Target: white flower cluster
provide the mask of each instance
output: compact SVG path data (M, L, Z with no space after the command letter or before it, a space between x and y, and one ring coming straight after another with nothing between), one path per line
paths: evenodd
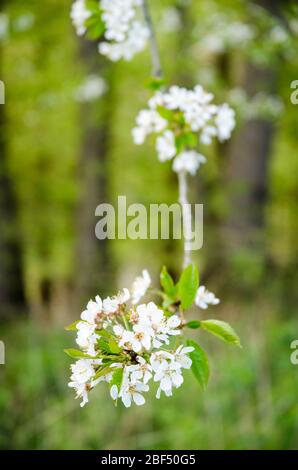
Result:
M172 396L172 388L179 388L183 382L182 368L190 369L192 362L188 354L195 349L192 347L184 347L181 344L173 353L166 351L158 351L151 354L149 362L146 362L144 358L140 356L136 356L136 364L128 366L125 369L122 383L120 387L113 385L110 390L111 396L114 400L120 397L125 407L131 407L132 401L137 405L144 405L145 399L141 393L149 391L149 387L148 383L153 377L153 381L158 383L158 388L156 394L156 398L160 398L162 391L167 397Z
M137 53L143 50L146 45L149 35L149 30L141 21L137 19L138 7L142 6L142 0L102 0L100 4L102 12L102 18L106 26L105 37L106 41L99 44L99 52L109 58L113 61L117 61L121 59L130 60Z
M85 405L88 401L88 392L95 387L98 383L103 381L109 383L111 397L115 400L119 398L127 408L134 402L140 406L146 402L142 394L150 389L148 384L151 379L158 384L156 398L160 397L161 391L167 396L172 395L172 389L180 387L183 382L182 370L191 368L191 360L188 355L194 348L181 345L175 349L166 350L170 345L171 338L181 334L181 320L177 315L165 316L164 312L153 302L136 306L134 304L141 299L146 292L151 282L148 271L144 270L141 276L137 278L133 285L131 294L126 288L116 296L111 298L102 299L98 296L87 304L86 310L82 312L80 321L76 324L77 336L76 341L83 352L75 364L71 365L72 376L68 386L76 390L76 395L82 399L81 406ZM114 383L114 377L120 373L121 381ZM131 306L127 305L131 299Z
M235 112L226 104L218 106L212 103L213 95L205 91L202 86L198 85L192 90L175 86L170 87L166 92L159 91L149 100L148 109L140 111L136 119L137 126L132 131L135 144L139 145L143 144L147 136L153 133L158 134L156 141L156 148L159 160L163 162L176 157L173 163L173 168L175 172L183 171L195 174L200 165L205 162L205 157L199 154L194 150L187 150L189 144L185 143L186 151L177 152L177 139L186 136L199 134L201 143L209 145L215 137L222 141L228 140L235 125Z
M72 5L70 14L72 21L77 33L79 36L83 36L86 32L87 29L85 25L86 19L87 21L90 16L91 18L91 10L90 12L86 5L86 0L76 0Z
M207 163L206 162L206 158L202 155L193 150L191 151L185 151L179 154L175 159L173 163L173 170L178 173L182 171L184 171L192 175L195 175L201 164Z
M221 301L217 298L215 296L212 292L208 291L205 286L200 286L198 289L195 300L195 304L200 308L204 310L208 308L208 305L218 305Z

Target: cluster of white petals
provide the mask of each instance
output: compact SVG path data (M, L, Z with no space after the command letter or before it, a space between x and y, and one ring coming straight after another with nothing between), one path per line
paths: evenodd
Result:
M105 41L99 44L99 52L113 61L117 61L121 59L130 60L137 53L143 50L146 45L149 35L149 30L138 18L138 12L139 8L142 4L142 0L102 0L100 4L102 12L102 18L106 26L105 37Z
M76 390L76 396L81 399L81 407L88 403L88 394L100 381L109 383L111 397L115 400L121 399L124 405L128 408L133 402L139 406L145 403L143 394L149 390L149 381L156 382L158 386L156 396L160 397L161 391L167 396L172 395L172 389L180 387L183 382L182 370L191 368L191 360L188 355L194 348L181 346L175 349L171 348L171 338L181 335L181 319L175 314L168 316L153 302L136 305L146 293L151 281L148 271L143 270L142 275L136 278L131 291L125 289L113 297L108 297L102 300L99 296L89 301L85 310L81 313L81 317L75 326L77 334L76 341L82 353L78 352L78 361L71 365L71 378L68 386ZM115 383L114 377L120 373L121 377L120 383Z
M85 25L86 22L91 15L91 11L87 8L86 1L87 0L76 0L72 5L70 15L74 26L78 35L81 36L85 34L87 29Z
M125 367L122 383L120 387L113 385L110 390L111 396L114 400L120 398L126 407L130 407L133 401L138 406L145 404L145 400L143 393L149 391L149 381L157 382L158 386L156 394L156 398L160 398L162 391L167 397L172 396L173 388L179 388L182 384L184 380L182 370L191 368L192 362L189 355L194 349L193 347L185 347L182 345L172 352L161 350L151 354L149 362L146 362L144 358L140 356L136 356L136 364Z
M144 269L142 272L142 275L137 277L134 282L132 286L131 295L132 293L132 302L134 305L138 303L143 298L151 284L151 278L147 270Z
M173 163L173 170L178 173L182 171L186 172L192 175L195 175L201 164L206 163L206 158L202 155L195 151L191 150L189 151L185 151L179 154L175 159Z
M132 132L135 144L142 145L149 134L157 134L156 143L156 148L159 160L163 162L175 158L173 165L174 171L184 171L195 174L201 163L205 163L205 158L194 150L189 152L185 143L186 151L177 150L177 141L181 136L190 134L199 135L201 144L210 145L214 137L222 142L230 138L232 130L235 126L235 113L227 104L219 105L212 104L213 95L205 91L202 86L198 85L192 90L176 86L170 87L166 92L159 91L149 100L148 109L140 111L136 119L136 126Z
M220 303L220 300L211 292L207 290L205 286L200 286L198 289L195 300L195 304L200 308L205 310L206 309L207 309L209 305L216 305Z

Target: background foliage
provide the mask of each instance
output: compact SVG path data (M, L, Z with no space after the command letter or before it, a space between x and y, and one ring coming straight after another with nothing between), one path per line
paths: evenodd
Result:
M244 348L240 352L212 340L199 339L211 355L211 381L205 393L199 390L191 375L187 374L187 385L176 391L174 398L150 399L143 408L114 408L106 389L98 387L90 405L81 410L67 386L69 360L61 351L73 342L61 326L76 320L87 299L96 294L111 294L119 287L130 286L130 281L145 266L156 276L164 263L176 277L181 264L181 245L170 241L112 241L106 244L95 239L95 207L101 202L115 202L118 195L127 195L128 203L172 202L177 199L177 184L169 166L158 162L151 144L140 147L133 146L130 132L136 115L151 94L146 85L150 72L149 51L142 53L129 63L111 64L98 55L95 43L77 39L69 18L70 0L1 1L0 32L0 78L6 83L6 104L0 108L0 338L6 344L6 366L0 366L0 448L62 449L137 448L173 449L186 448L298 448L297 366L290 364L290 342L298 337L296 305L297 161L297 107L290 102L290 83L298 77L297 47L298 25L297 6L286 1L205 0L201 2L178 0L151 2L168 83L190 86L199 82L215 94L218 102L226 100L236 108L238 126L231 143L208 149L208 162L192 184L192 200L205 203L204 247L195 256L203 282L223 300L211 316L230 321L240 334ZM92 100L79 98L78 91L95 74L105 79L106 90L102 96Z

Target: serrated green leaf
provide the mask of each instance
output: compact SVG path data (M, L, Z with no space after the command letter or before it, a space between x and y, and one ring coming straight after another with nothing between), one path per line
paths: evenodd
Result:
M67 331L74 331L78 328L76 328L78 323L82 320L77 320L79 321L76 321L69 325L64 328Z
M241 347L241 345L239 337L232 327L228 323L223 321L210 319L211 320L207 320L201 321L201 327L219 338L224 341L231 344Z
M206 354L202 348L193 340L189 339L187 342L187 346L190 346L194 348L194 351L188 354L192 361L191 369L195 377L203 389L205 389L208 383L209 377L209 363L208 358Z
M181 302L182 309L188 309L193 303L195 299L199 284L199 278L197 266L191 264L186 268L185 268L181 275L180 279L178 283L178 297Z
M196 329L200 328L201 324L201 322L196 320L192 321L187 322L185 326L192 329Z
M82 352L82 351L75 349L64 349L64 352L69 356L76 359L86 358L89 359L94 359L94 357Z
M174 298L176 294L176 288L173 280L171 276L168 272L166 267L164 266L160 274L160 282L162 287L169 298Z

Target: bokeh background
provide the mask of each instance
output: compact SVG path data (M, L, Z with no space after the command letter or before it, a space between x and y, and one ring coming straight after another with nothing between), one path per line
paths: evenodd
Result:
M228 101L237 111L237 128L230 143L200 149L209 159L191 184L191 200L204 204L204 247L193 256L200 268L202 282L221 298L221 304L208 313L195 311L194 316L216 317L231 322L240 335L244 348L239 351L197 332L197 338L209 353L212 371L210 384L205 394L198 388L191 374L186 374L186 382L171 399L148 397L146 407L114 408L106 387L97 387L88 406L82 410L67 385L70 361L62 349L73 345L73 336L63 330L62 326L76 320L90 296L113 294L117 288L127 286L145 266L158 281L158 272L164 263L176 277L181 265L181 246L171 241L100 241L95 238L95 207L102 202L115 202L118 195L126 195L129 203L172 202L177 201L177 183L169 165L158 163L152 144L135 147L130 136L135 116L148 100L150 92L146 85L151 69L148 49L131 62L113 64L98 55L96 43L77 38L69 17L71 0L2 0L0 19L0 77L6 84L6 104L0 106L0 336L6 347L6 364L0 366L0 447L4 449L259 449L298 449L298 367L290 363L291 341L298 339L297 292L297 131L298 106L291 103L291 82L298 79L298 3L281 0L176 0L150 1L168 82L190 87L199 82L216 95L216 102Z

